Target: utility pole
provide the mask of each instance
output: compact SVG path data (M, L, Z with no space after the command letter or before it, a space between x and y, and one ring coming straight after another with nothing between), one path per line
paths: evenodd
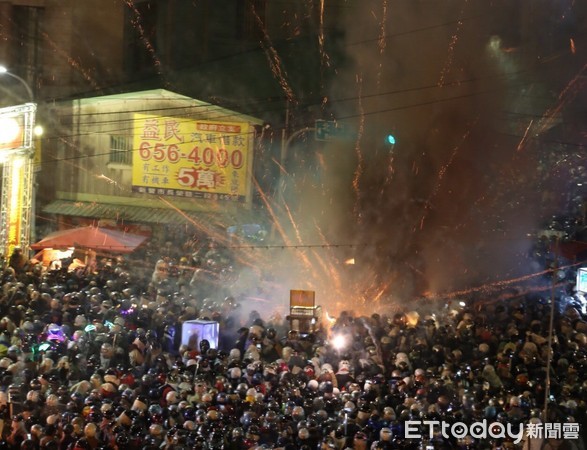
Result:
M558 268L559 237L555 237L555 250L554 248L555 257L552 270L551 291L551 304L549 322L548 342L547 340L548 351L545 382L545 392L543 414L543 422L548 422L548 406L550 399L551 377L551 371L553 355L553 334L555 310L556 286L556 279Z

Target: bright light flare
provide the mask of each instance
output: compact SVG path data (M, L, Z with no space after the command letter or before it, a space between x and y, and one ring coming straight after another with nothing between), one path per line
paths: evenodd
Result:
M54 255L56 259L64 259L72 257L75 249L74 247L69 247L68 249L63 251L59 250L56 250Z
M348 258L345 262L346 265L355 265L356 263L355 258L350 258L349 260Z
M11 117L5 118L0 118L0 144L7 144L11 143L16 140L21 132L21 128L17 120Z
M405 314L406 318L406 322L409 327L414 327L418 324L420 317L419 313L416 311L411 311Z
M343 350L347 345L347 338L345 335L339 334L340 335L336 335L332 338L331 343L334 349L338 351Z

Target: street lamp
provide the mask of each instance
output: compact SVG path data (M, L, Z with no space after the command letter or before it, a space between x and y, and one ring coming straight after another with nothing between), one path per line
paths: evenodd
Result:
M285 168L286 160L289 147L292 141L299 136L305 133L317 130L313 127L305 127L298 130L293 133L289 136L287 140L282 139L282 143L280 161L280 163L284 169Z
M5 258L9 257L15 247L20 246L27 254L32 225L31 216L33 200L33 190L34 182L32 157L34 152L33 133L35 126L36 105L33 101L33 94L32 90L26 81L17 75L11 73L4 67L0 65L0 74L5 74L17 80L25 87L30 101L21 105L0 108L0 160L3 164L2 175L0 206L0 250Z
M5 66L0 65L0 75L6 75L19 81L24 87L27 92L29 101L32 102L34 101L34 97L33 92L31 88L27 82L21 77L9 71L8 70Z

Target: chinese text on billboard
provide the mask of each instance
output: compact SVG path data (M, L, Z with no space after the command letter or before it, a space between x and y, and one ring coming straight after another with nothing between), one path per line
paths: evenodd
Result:
M137 192L188 198L201 198L242 202L246 200L250 187L250 128L248 123L200 120L135 114L134 123L133 162L132 179L133 191Z

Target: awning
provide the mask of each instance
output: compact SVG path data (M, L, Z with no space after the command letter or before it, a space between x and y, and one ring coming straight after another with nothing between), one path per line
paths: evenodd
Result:
M98 251L106 251L116 253L131 253L145 241L148 237L109 229L91 226L88 226L58 231L51 233L35 244L31 245L31 249L38 250L49 248L53 248L60 249L72 247L90 249Z
M186 211L181 211L171 208L154 208L141 206L117 205L104 203L61 200L56 200L42 208L43 213L107 220L150 224L178 224L186 222L192 222L196 225L215 226L225 228L236 223L243 223L252 214L245 210L241 216L240 212L238 219L230 214L221 213Z

